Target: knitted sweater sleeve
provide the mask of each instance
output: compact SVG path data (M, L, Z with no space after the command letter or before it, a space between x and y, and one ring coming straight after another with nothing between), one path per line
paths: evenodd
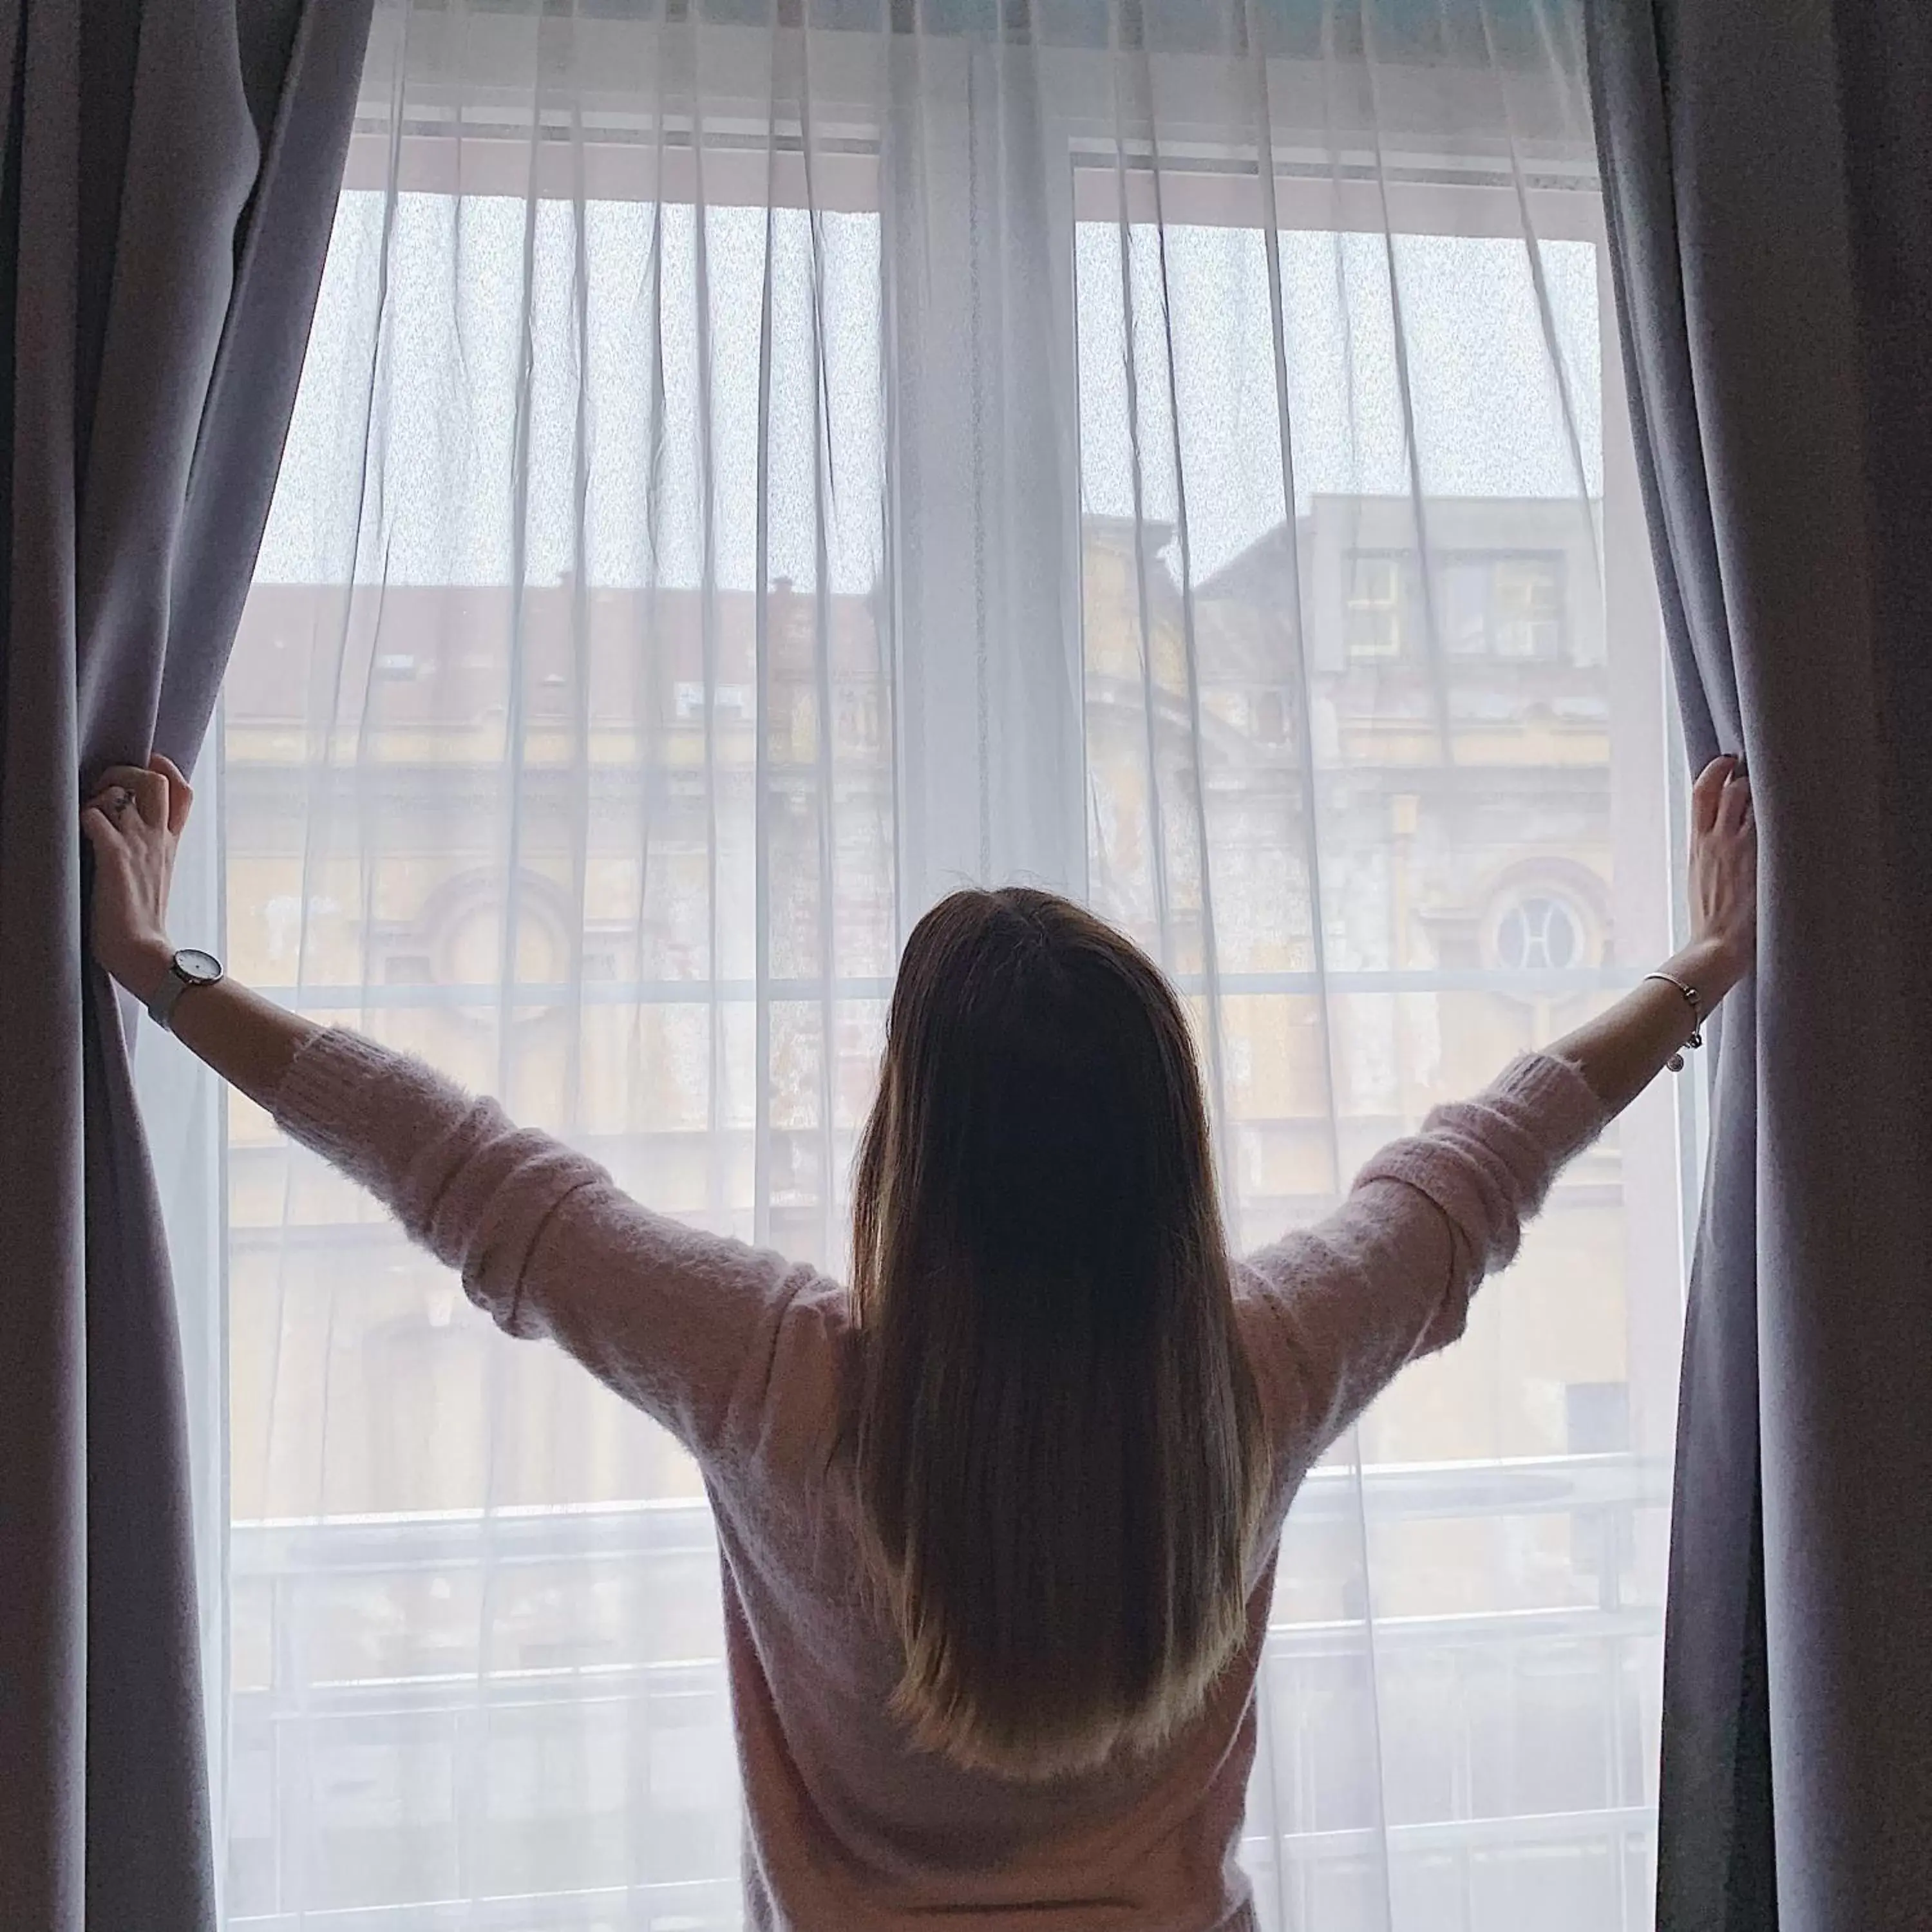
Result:
M1252 1256L1242 1275L1244 1334L1285 1458L1305 1469L1407 1363L1445 1346L1462 1334L1474 1287L1515 1258L1524 1223L1539 1210L1559 1168L1595 1138L1607 1122L1604 1108L1576 1068L1559 1058L1537 1054L1518 1060L1480 1096L1435 1109L1417 1136L1390 1144L1366 1165L1344 1204L1327 1220Z
M377 1196L414 1239L460 1274L467 1295L510 1335L552 1338L620 1395L654 1417L700 1456L723 1456L756 1430L787 1306L814 1276L773 1255L685 1226L640 1206L590 1158L543 1133L514 1126L493 1100L474 1099L420 1063L344 1029L320 1030L299 1049L275 1098L272 1112L283 1129Z

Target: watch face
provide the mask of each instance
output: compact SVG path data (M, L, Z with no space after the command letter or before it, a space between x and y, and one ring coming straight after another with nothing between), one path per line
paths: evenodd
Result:
M220 980L224 972L220 962L212 954L198 950L188 949L176 952L173 964L182 977L192 983L203 984L212 983Z

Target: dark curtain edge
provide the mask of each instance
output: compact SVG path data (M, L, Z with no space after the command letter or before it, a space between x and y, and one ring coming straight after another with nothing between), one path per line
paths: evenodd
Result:
M236 279L189 476L184 520L184 547L196 557L214 554L220 531L225 568L176 578L170 598L170 632L182 625L224 640L220 652L195 662L193 676L170 680L163 689L154 745L190 773L202 746L267 523L319 291L351 130L374 0L304 0L259 179L247 212ZM279 422L278 434L257 439L239 476L221 433L238 416ZM232 556L245 547L247 568L233 571Z

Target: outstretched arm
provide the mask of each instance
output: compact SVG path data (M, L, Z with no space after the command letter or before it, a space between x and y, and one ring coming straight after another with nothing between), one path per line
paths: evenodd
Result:
M1688 1044L1699 1015L1708 1015L1750 968L1755 949L1756 848L1748 782L1738 760L1726 758L1707 767L1694 786L1689 873L1693 940L1662 969L1673 980L1650 980L1544 1052L1520 1060L1480 1096L1435 1109L1419 1134L1387 1147L1364 1168L1346 1204L1320 1225L1298 1231L1250 1259L1246 1318L1252 1352L1288 1457L1318 1453L1408 1360L1453 1341L1462 1331L1473 1288L1515 1256L1524 1223L1539 1209L1556 1174ZM1695 1010L1682 987L1697 993Z
M811 1271L652 1214L628 1197L595 1161L547 1135L514 1126L490 1100L474 1099L417 1062L346 1030L314 1027L232 981L184 991L170 1018L172 1031L216 1071L271 1111L282 1128L375 1194L417 1240L460 1274L468 1295L511 1334L552 1338L622 1396L656 1417L694 1451L722 1461L754 1438L788 1311L816 1281ZM91 937L100 962L144 1003L160 987L172 957L166 921L170 875L191 796L179 772L159 758L149 769L112 769L82 819L96 856Z

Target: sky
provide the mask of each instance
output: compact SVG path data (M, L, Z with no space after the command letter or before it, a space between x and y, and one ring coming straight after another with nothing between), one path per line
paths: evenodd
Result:
M549 583L580 570L593 586L695 585L709 566L725 589L757 580L760 322L769 244L772 322L768 441L767 576L815 585L821 551L834 592L864 592L879 568L885 454L879 221L866 213L820 215L815 330L812 224L802 210L714 206L698 221L690 206L608 201L538 202L532 223L521 197L400 194L386 244L383 194L343 194L258 579L269 582ZM1601 488L1598 260L1589 242L1540 244L1548 329L1522 240L1287 231L1280 236L1281 334L1297 508L1320 493L1582 496ZM1080 224L1075 242L1082 505L1092 514L1130 515L1134 500L1130 390L1137 400L1144 514L1171 523L1184 478L1192 567L1203 578L1283 519L1286 491L1264 236L1252 228L1169 227Z

